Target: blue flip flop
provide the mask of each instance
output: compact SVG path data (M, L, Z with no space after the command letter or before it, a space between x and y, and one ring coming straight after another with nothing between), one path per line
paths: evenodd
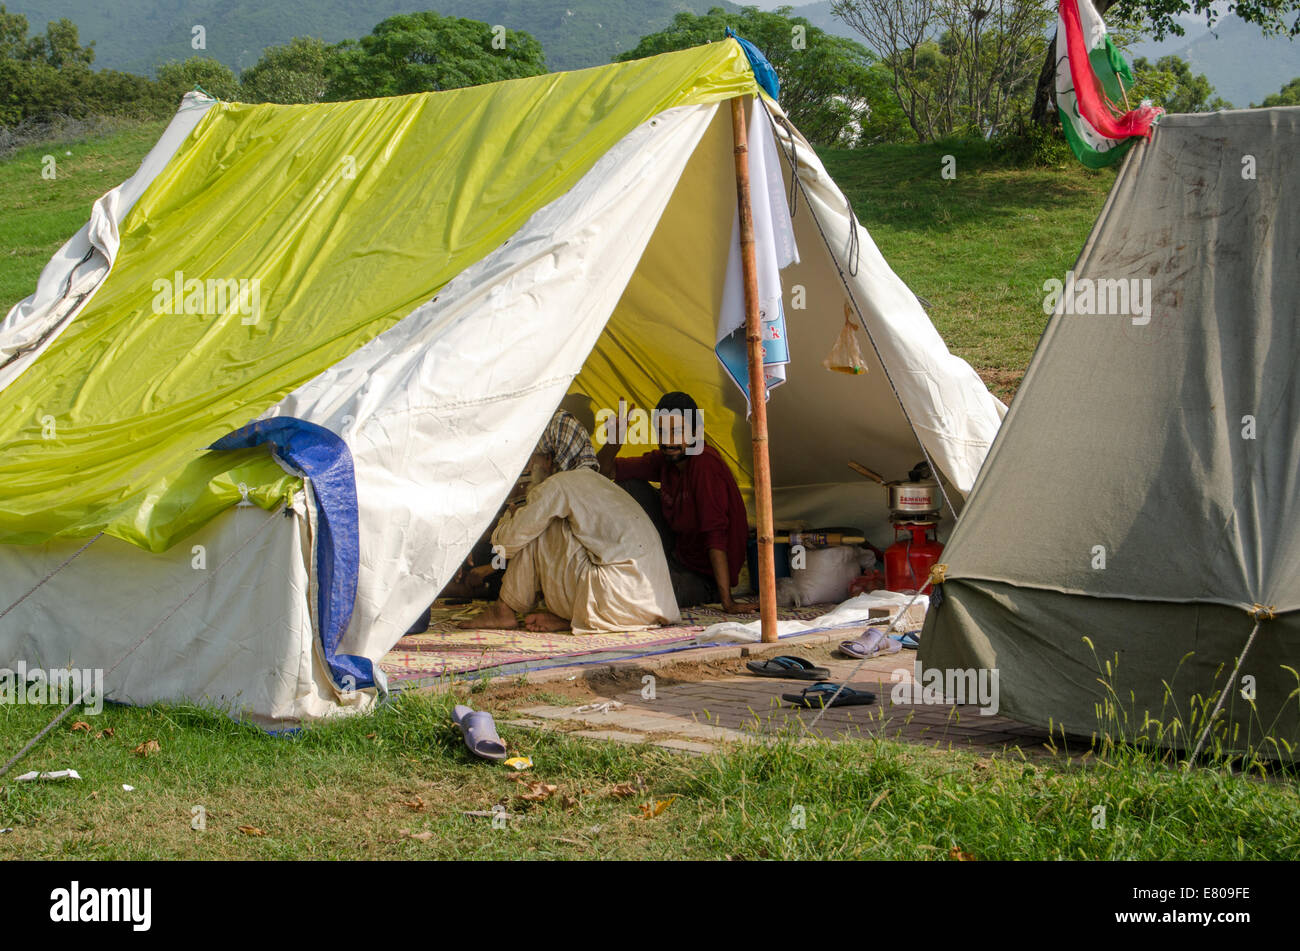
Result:
M817 709L829 706L852 706L873 704L876 700L876 694L829 682L820 682L805 689L798 694L783 694L782 699L795 705L807 708Z
M457 705L453 710L452 719L460 729L467 747L475 755L489 760L500 761L506 758L506 747L498 736L492 715L484 711L475 711L466 705Z
M788 655L783 655L760 661L748 661L745 667L758 676L790 679L820 681L830 676L829 669L815 666L802 658Z
M901 636L899 641L904 649L914 650L918 650L920 645L919 636L914 633L907 633Z

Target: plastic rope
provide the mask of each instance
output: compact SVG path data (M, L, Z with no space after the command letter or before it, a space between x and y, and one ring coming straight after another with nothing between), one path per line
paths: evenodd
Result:
M1188 761L1189 769L1199 755L1207 739L1229 691L1232 687L1236 680L1245 658L1255 639L1265 618L1257 616L1253 610L1251 615L1256 617L1255 624L1239 657L1232 673L1228 679L1221 693L1191 756ZM1262 606L1256 605L1256 610Z
M850 221L849 243L846 255L849 261L849 274L856 277L860 260L860 241L858 235L859 223L850 201L846 194L845 199Z
M843 682L838 684L835 692L829 700L822 703L822 707L807 728L810 731L815 728L827 709L831 708L835 701L848 684ZM888 637L893 631L898 623L921 595L919 588L909 601L898 613L886 629L882 637ZM843 681L850 680L870 658L864 656Z
M259 528L255 531L237 548L221 561L213 571L178 604L162 618L106 671L105 677L114 672L126 659L143 645L167 621L215 578L217 573L256 538L275 518L282 511L282 507L273 511ZM60 722L77 706L81 703L86 693L85 688L48 724L17 753L0 767L0 779L4 776ZM89 546L90 542L82 550Z
M939 487L942 496L953 518L958 516L947 493L938 469L934 464L893 382L883 358L862 315L861 309L837 260L832 253L832 260L847 296L853 307L883 370L887 381L922 453ZM846 196L846 202L849 206L850 224L850 253L858 254L857 219ZM786 149L785 143L776 137L792 168L798 167L798 160L789 153L798 151L792 135L790 139L790 149ZM826 247L830 250L831 244L816 215L811 212L812 206L809 198L810 215ZM800 189L805 189L801 179L794 175L792 184L797 184ZM850 272L852 276L856 276L856 268ZM775 123L769 111L769 120Z
M77 557L104 535L100 532L54 570L49 573L25 593L7 607L0 614L1 619L28 597L66 567Z

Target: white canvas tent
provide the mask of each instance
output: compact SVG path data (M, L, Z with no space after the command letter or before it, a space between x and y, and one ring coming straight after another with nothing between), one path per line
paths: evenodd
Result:
M14 477L0 493L0 606L43 584L0 621L0 665L105 667L108 697L133 704L189 697L262 722L288 722L368 707L384 686L376 664L431 601L493 518L555 406L570 392L610 408L621 395L649 408L666 389L688 389L704 409L708 440L729 458L748 497L750 463L744 401L713 356L714 331L736 202L728 98L759 93L743 49L731 41L648 60L436 94L313 106L231 105L191 95L135 176L96 203L91 220L46 267L35 294L11 310L0 332L0 432ZM794 225L802 261L782 274L787 289L802 287L806 308L787 308L793 363L769 405L775 516L882 531L887 515L881 490L846 469L857 458L889 477L928 455L957 500L970 489L1005 410L966 363L950 354L914 296L890 269L809 145L773 123L787 184L797 167ZM184 278L260 278L260 309L157 316L158 287L179 270ZM861 317L869 373L853 377L827 372L820 363L841 329L846 299ZM236 429L243 449L204 450ZM54 439L34 443L33 425L53 419ZM98 531L105 535L62 567Z

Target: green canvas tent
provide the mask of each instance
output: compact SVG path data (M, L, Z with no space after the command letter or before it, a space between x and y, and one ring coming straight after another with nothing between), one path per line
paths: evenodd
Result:
M1002 711L1020 720L1086 735L1109 724L1140 732L1146 715L1182 729L1161 738L1172 746L1195 746L1206 715L1227 686L1219 727L1231 750L1269 735L1293 745L1300 741L1300 389L1295 369L1300 333L1300 107L1167 116L1128 156L1070 278L1057 288L1059 302L944 554L947 569L923 631L921 660L926 668L998 670ZM1268 749L1290 757L1288 746Z

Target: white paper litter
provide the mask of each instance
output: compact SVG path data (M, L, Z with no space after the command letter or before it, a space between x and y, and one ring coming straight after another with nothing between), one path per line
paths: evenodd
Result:
M127 784L122 784L122 789L129 792L134 791L135 787Z
M794 620L778 621L777 632L779 637L830 627L860 625L866 623L878 624L883 619L870 617L871 610L884 608L893 611L903 608L911 601L913 596L882 590L861 594L842 603L828 613L808 622ZM761 640L761 619L747 623L728 621L709 626L697 636L696 642L701 644L718 642L755 643ZM922 595L916 598L911 612L923 617L928 608L929 596ZM905 625L899 624L894 633L902 633Z
M613 710L623 709L624 703L614 700L606 700L582 705L576 709L576 713L594 712L607 713Z
M67 769L58 771L40 772L32 771L16 777L15 782L21 782L40 780L82 779L75 769Z

